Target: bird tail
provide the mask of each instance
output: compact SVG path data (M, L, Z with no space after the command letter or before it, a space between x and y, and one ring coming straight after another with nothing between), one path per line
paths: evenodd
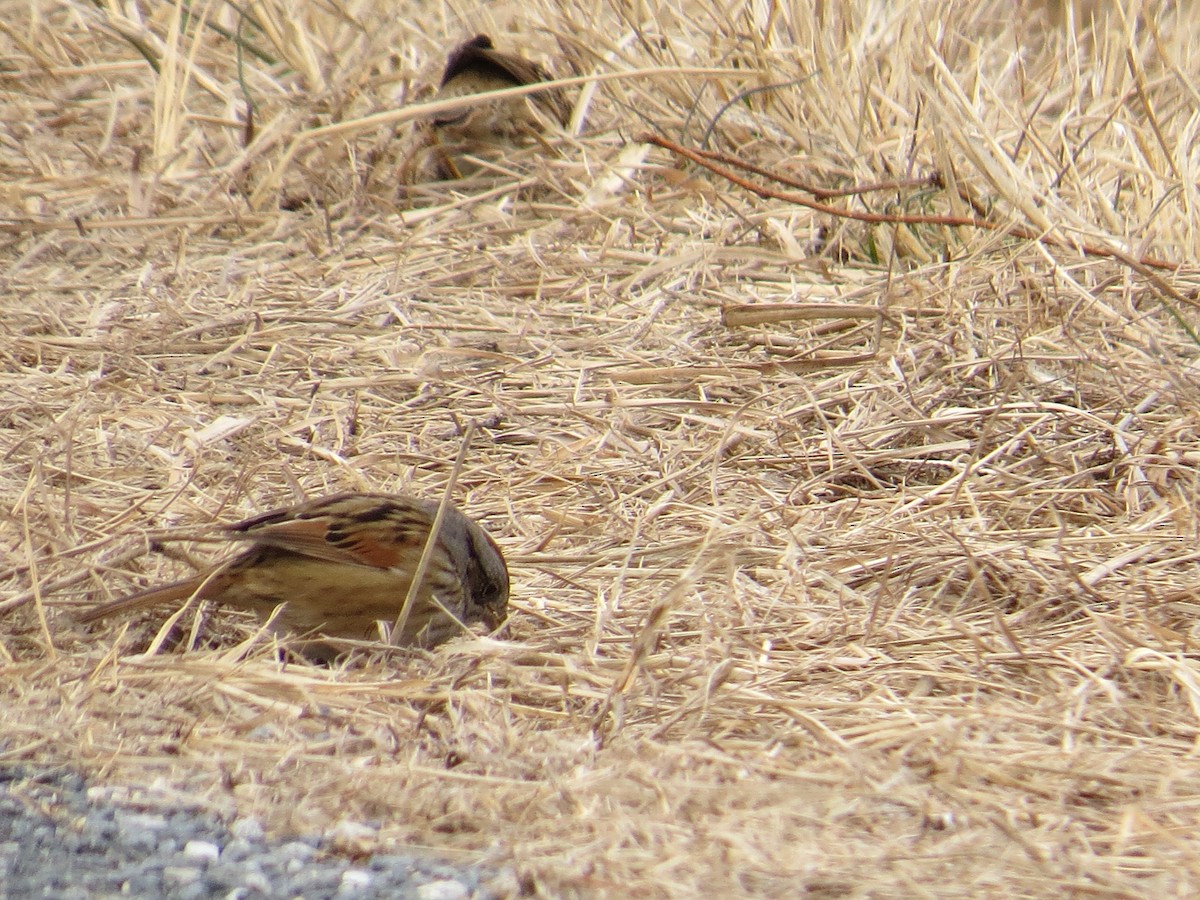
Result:
M90 623L115 614L188 599L194 595L205 596L208 592L202 589L206 580L202 577L194 577L167 585L148 589L95 607L80 614L76 620L82 624Z

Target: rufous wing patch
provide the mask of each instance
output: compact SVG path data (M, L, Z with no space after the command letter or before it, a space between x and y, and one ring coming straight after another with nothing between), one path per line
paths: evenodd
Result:
M388 527L383 522L366 525L350 521L343 522L337 516L318 516L311 518L296 518L263 524L236 536L262 546L268 546L333 563L384 569L394 568L412 557L414 535Z

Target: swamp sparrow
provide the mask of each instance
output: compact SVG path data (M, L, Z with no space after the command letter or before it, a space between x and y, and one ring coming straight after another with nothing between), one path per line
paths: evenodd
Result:
M461 177L453 157L465 154L478 154L519 137L544 131L547 117L564 126L570 115L570 107L560 90L549 89L529 96L486 102L434 116L430 123L434 143L440 151L440 172L445 177ZM541 66L517 55L496 51L490 36L479 34L455 48L449 55L435 99L445 99L478 94L550 80L552 76Z
M377 622L397 623L437 513L439 503L386 494L341 493L258 515L224 528L226 538L249 543L249 548L206 573L101 605L79 617L87 623L113 614L193 597L252 612L265 620L279 607L271 626L275 632L361 640L379 637ZM399 635L393 635L394 644L431 647L450 638L474 621L495 629L505 619L510 581L501 550L482 528L452 507L446 509L424 577ZM336 655L336 647L307 640L301 648L309 656L324 660Z

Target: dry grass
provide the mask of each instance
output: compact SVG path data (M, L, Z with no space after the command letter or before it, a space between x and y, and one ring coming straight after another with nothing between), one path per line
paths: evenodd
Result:
M95 782L262 819L277 832L328 831L354 852L406 844L512 868L510 886L552 895L1193 896L1200 888L1200 665L1194 650L1198 434L1194 269L1161 272L1184 302L1127 265L982 231L861 224L759 199L628 139L647 128L696 146L713 123L710 145L829 187L940 172L947 186L846 202L854 208L950 214L979 209L1051 235L1187 263L1197 255L1196 13L1134 1L1095 28L1030 4L841 1L809 5L495 3L477 20L457 4L308 3L298 20L264 0L242 30L231 6L195 3L182 21L170 5L0 0L0 275L3 598L0 760L84 770ZM502 640L453 643L428 656L364 657L337 671L277 663L271 644L235 615L185 619L181 645L144 655L162 614L81 632L71 611L190 569L151 550L148 533L197 528L331 489L392 489L439 495L467 419L481 423L455 498L501 540L514 570L514 617ZM549 64L559 76L607 76L575 92L577 130L515 153L502 172L460 183L413 184L412 104L427 96L449 43L481 29ZM725 324L722 307L800 301L847 305L844 317Z

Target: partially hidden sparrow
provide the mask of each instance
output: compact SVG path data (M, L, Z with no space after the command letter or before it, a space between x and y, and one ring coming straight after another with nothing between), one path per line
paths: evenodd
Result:
M528 96L487 102L433 116L431 123L434 144L440 149L440 174L444 177L462 177L454 156L484 152L489 148L512 142L515 138L544 131L547 117L564 126L570 117L570 106L560 89L548 89ZM449 55L435 99L446 99L478 94L551 80L551 75L541 66L518 55L497 51L489 35L479 34L456 47Z
M337 655L337 648L313 636L359 640L379 638L378 621L394 625L401 611L437 513L439 503L389 494L339 493L259 515L223 528L226 538L250 544L248 549L205 573L165 586L149 589L89 610L79 618L86 623L125 611L196 598L254 612L265 621L279 608L271 626L277 634L289 633L301 637L300 649L310 658L328 660ZM395 644L430 648L461 632L464 626L477 621L496 628L505 620L510 582L501 549L481 527L451 506L445 512L427 568L401 633L392 637Z

